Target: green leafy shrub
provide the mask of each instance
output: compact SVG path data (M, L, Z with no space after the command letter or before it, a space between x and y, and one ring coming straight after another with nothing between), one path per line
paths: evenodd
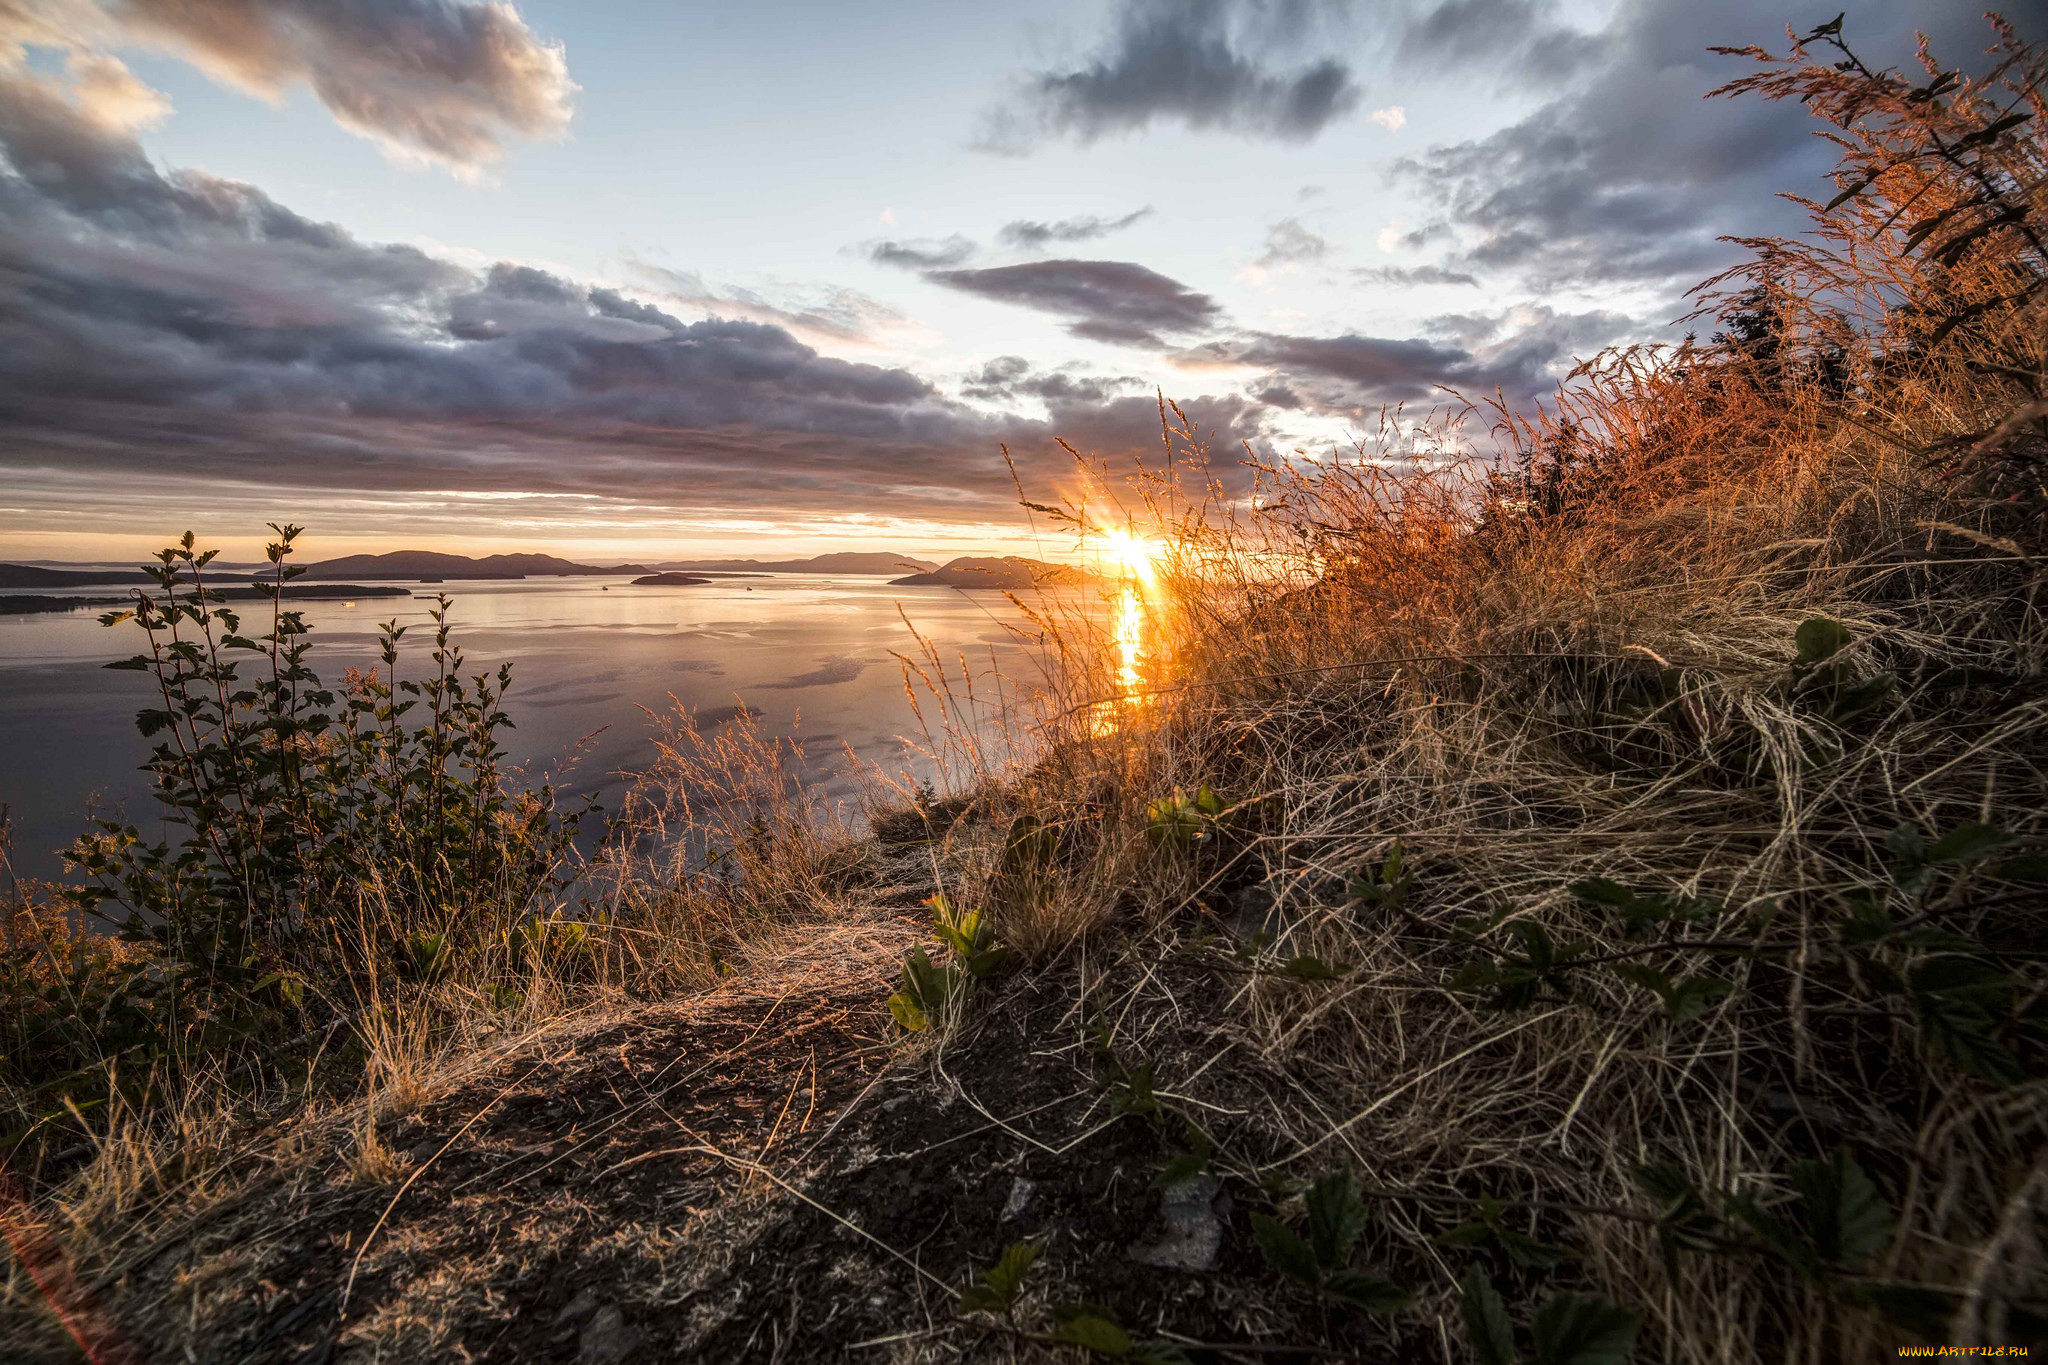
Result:
M143 650L108 667L146 675L152 696L136 725L154 743L145 766L170 837L150 840L132 823L102 819L65 854L83 882L71 891L76 904L146 951L147 971L123 989L155 1052L203 1052L263 1028L279 1010L360 993L365 977L394 967L422 983L444 979L464 956L486 947L570 877L580 812L560 812L551 787L522 788L509 779L500 734L513 724L503 705L512 667L466 676L443 595L432 606L433 642L418 680L399 677L406 628L390 621L381 630L378 667L330 687L311 665L310 627L288 604L286 585L302 571L289 563L301 528L274 525L267 570L255 584L262 633L251 633L210 567L217 551L195 549L192 535L159 552L133 607L103 615L102 624L139 633Z
M902 969L901 986L887 1001L895 1022L911 1032L921 1032L961 1003L972 984L1007 969L1016 960L1012 949L995 944L993 927L980 909L956 913L947 897L940 893L928 901L934 912L934 934L949 955L949 961L934 963L924 948L916 948Z
M1553 1295L1540 1306L1529 1329L1534 1353L1525 1357L1517 1349L1514 1327L1503 1300L1484 1270L1476 1265L1468 1270L1461 1284L1466 1329L1475 1358L1483 1365L1604 1365L1625 1365L1633 1352L1640 1316L1597 1295L1567 1292Z
M1270 1215L1252 1214L1254 1237L1269 1264L1281 1274L1336 1301L1374 1313L1393 1313L1406 1306L1413 1297L1386 1279L1349 1268L1354 1247L1367 1226L1368 1216L1351 1172L1344 1170L1322 1176L1304 1194L1308 1236L1304 1237Z
M1184 851L1194 849L1213 840L1228 810L1228 802L1205 781L1192 796L1176 790L1172 795L1150 801L1147 805L1147 837L1154 845Z

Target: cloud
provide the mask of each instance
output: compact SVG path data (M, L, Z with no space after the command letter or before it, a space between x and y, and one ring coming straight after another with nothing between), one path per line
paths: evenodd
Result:
M713 318L746 320L782 327L799 336L830 342L870 345L880 342L883 333L910 325L902 314L875 299L850 288L834 286L804 289L780 288L781 302L755 290L731 284L713 286L697 272L673 269L639 260L628 260L627 273L659 302Z
M82 114L92 122L115 132L128 132L157 125L173 111L169 98L137 78L120 59L104 54L74 52L67 58L67 71L76 102Z
M1161 454L1161 420L1158 396L1150 391L1102 401L1049 402L1046 427L1086 454L1133 455L1154 462ZM1197 439L1208 455L1211 475L1230 493L1242 492L1249 484L1249 473L1241 467L1246 443L1256 450L1269 443L1268 414L1256 401L1233 395L1182 398L1177 404L1196 428ZM1182 452L1176 439L1176 459Z
M1070 467L1050 438L1065 429L1103 449L1127 437L1152 450L1122 383L1067 372L1012 375L1010 398L1045 406L1046 416L970 408L909 370L826 357L794 335L797 326L863 326L860 304L828 299L806 309L755 299L752 317L679 318L657 288L706 310L737 309L731 296L677 270L627 292L506 261L479 270L406 246L378 245L298 214L251 186L199 173L162 174L128 133L89 115L61 77L13 70L0 79L0 475L12 507L159 521L171 506L343 504L360 509L475 506L469 499L514 497L582 519L597 505L630 505L638 524L668 508L705 518L791 519L867 511L955 520L1005 516L1016 496L997 446L1007 440L1029 481ZM1135 266L1116 292L1114 263L1078 263L1111 268L1096 296L1044 280L1009 292L1084 320L1175 326L1207 320L1215 305ZM1257 435L1257 414L1230 398L1196 399L1238 434Z
M1050 222L1015 219L997 232L997 239L1007 245L1028 250L1040 250L1052 243L1070 243L1097 239L1128 227L1153 214L1154 210L1149 206L1111 220L1091 215Z
M1210 327L1221 317L1221 308L1213 299L1145 267L1129 262L1060 259L981 269L930 271L924 278L946 287L1076 320L1067 327L1074 336L1121 344L1161 346L1159 333L1201 331Z
M1455 285L1476 286L1479 282L1475 276L1434 265L1423 265L1414 267L1385 266L1356 268L1351 273L1354 278L1364 282L1404 287L1423 285Z
M1377 404L1417 400L1450 388L1476 398L1500 390L1512 401L1524 402L1550 390L1573 355L1591 353L1629 331L1633 324L1626 316L1600 311L1565 316L1547 308L1521 307L1488 321L1483 336L1466 320L1465 332L1441 340L1345 335L1327 338L1261 332L1210 342L1174 354L1173 361L1186 370L1251 367L1267 372L1252 387L1269 406L1313 408L1328 412L1355 414ZM1487 346L1479 343L1505 326L1513 329L1503 340Z
M1489 68L1527 85L1556 85L1597 60L1605 41L1603 36L1579 31L1561 20L1554 0L1445 0L1413 18L1398 38L1394 58L1408 67L1455 71L1468 78L1477 68Z
M439 163L468 175L500 156L507 138L552 136L568 126L574 89L561 45L540 40L510 3L460 0L10 0L0 15L0 43L63 47L106 60L109 47L139 45L171 51L222 83L276 103L293 88L307 88L345 128L375 141L399 159ZM118 103L118 76L108 67L97 76L96 98ZM149 112L127 88L130 117Z
M1436 201L1444 231L1456 230L1460 243L1445 268L1507 273L1533 289L1632 284L1672 294L1726 265L1740 252L1721 237L1797 231L1803 212L1775 197L1778 190L1823 188L1835 155L1802 107L1750 99L1702 101L1703 94L1743 69L1706 48L1750 42L1783 45L1783 7L1772 0L1705 6L1686 0L1648 0L1618 9L1608 29L1573 46L1574 60L1556 67L1565 87L1518 121L1486 137L1439 147L1396 164L1396 174ZM1508 0L1465 0L1440 7L1403 41L1463 70L1500 57L1501 44L1521 42L1514 17L1547 14L1545 7ZM1960 6L1943 11L1899 0L1874 0L1856 11L1850 37L1877 63L1910 58L1914 23L1932 29L1937 52L1959 57L1982 46L1982 23Z
M1112 402L1132 389L1145 387L1145 381L1135 376L1104 376L1079 373L1076 366L1067 366L1048 372L1035 372L1029 361L1019 356L1007 355L986 362L980 370L969 376L961 391L963 396L988 401L1032 397L1065 407Z
M1398 131L1404 127L1407 120L1405 108L1399 104L1368 112L1366 119L1391 131Z
M942 240L924 239L901 241L882 240L868 243L863 249L868 258L878 264L907 269L928 269L961 265L979 252L975 243L957 233Z
M1063 70L1042 71L1029 78L1017 100L991 112L978 143L985 150L1019 155L1047 137L1068 137L1083 143L1144 130L1157 122L1281 141L1304 142L1356 107L1361 93L1348 64L1328 56L1285 70L1271 64L1273 49L1301 45L1321 7L1308 3L1259 3L1255 0L1122 0L1110 38L1086 61Z
M1258 268L1268 268L1301 264L1322 259L1331 249L1326 239L1301 225L1297 219L1289 218L1280 221L1268 231L1262 253L1254 262Z

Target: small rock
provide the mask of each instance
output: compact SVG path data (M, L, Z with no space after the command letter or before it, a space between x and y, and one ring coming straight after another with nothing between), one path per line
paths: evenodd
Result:
M1137 1263L1158 1268L1203 1271L1213 1267L1222 1240L1222 1225L1212 1205L1220 1186L1214 1175L1198 1174L1168 1186L1162 1193L1162 1216L1166 1234L1156 1242L1131 1245L1129 1255Z
M564 1327L590 1314L598 1305L597 1293L590 1285L584 1285L555 1317L553 1325L557 1328Z
M1261 930L1268 928L1278 900L1273 891L1265 883L1240 889L1235 898L1235 912L1232 918L1232 928L1239 937L1249 938Z
M441 1147L441 1143L429 1138L413 1145L406 1154L415 1165L421 1164L434 1157Z
M615 1365L639 1344L639 1334L626 1325L622 1311L615 1305L606 1305L598 1310L583 1330L578 1357L579 1365Z
M1013 1181L1000 1217L1004 1221L1009 1221L1022 1215L1032 1199L1036 1186L1034 1182L1018 1175Z

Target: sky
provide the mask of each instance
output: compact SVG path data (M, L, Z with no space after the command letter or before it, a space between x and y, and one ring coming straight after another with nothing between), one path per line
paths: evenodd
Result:
M1709 46L1786 46L1840 7L1794 0L1087 0L1027 6L534 0L0 0L0 559L133 559L189 528L237 558L254 554L268 520L305 523L316 555L405 548L550 551L597 562L873 548L943 555L1030 545L1005 449L1034 500L1072 491L1073 463L1055 438L1117 466L1157 450L1160 394L1184 406L1232 488L1242 459L1347 450L1389 404L1540 400L1576 361L1610 345L1679 339L1690 287L1740 255L1722 236L1796 231L1801 213L1777 194L1822 192L1832 158L1799 108L1702 98L1750 66ZM1990 37L1971 5L1869 0L1849 13L1846 36L1876 62L1909 64L1916 30L1963 63Z

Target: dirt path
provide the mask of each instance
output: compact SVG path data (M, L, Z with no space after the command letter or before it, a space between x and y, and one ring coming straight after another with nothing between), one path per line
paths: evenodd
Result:
M1105 1304L1135 1333L1192 1342L1257 1342L1270 1360L1314 1330L1265 1273L1241 1209L1211 1186L1186 1214L1202 1247L1173 1249L1160 1173L1188 1138L1161 1113L1133 1112L1089 1033L1080 973L1058 967L992 986L964 1034L912 1047L887 1019L893 968L923 927L911 918L863 927L853 949L740 976L718 990L539 1037L397 1124L387 1140L406 1160L391 1182L358 1184L332 1149L257 1183L180 1231L102 1292L101 1364L341 1365L406 1361L620 1365L658 1360L890 1362L1054 1358L1056 1352L989 1319L961 1319L954 1294L1016 1240L1042 1248L1021 1320L1042 1331L1057 1303ZM1183 1015L1164 1009L1129 1043L1171 1075L1193 1076L1224 1041L1201 1007ZM1132 982L1178 979L1182 999L1214 1007L1216 983L1190 966L1133 964ZM1243 1071L1229 1089L1201 1087L1202 1103L1218 1115L1258 1111ZM1243 1358L1191 1349L1193 1360Z

